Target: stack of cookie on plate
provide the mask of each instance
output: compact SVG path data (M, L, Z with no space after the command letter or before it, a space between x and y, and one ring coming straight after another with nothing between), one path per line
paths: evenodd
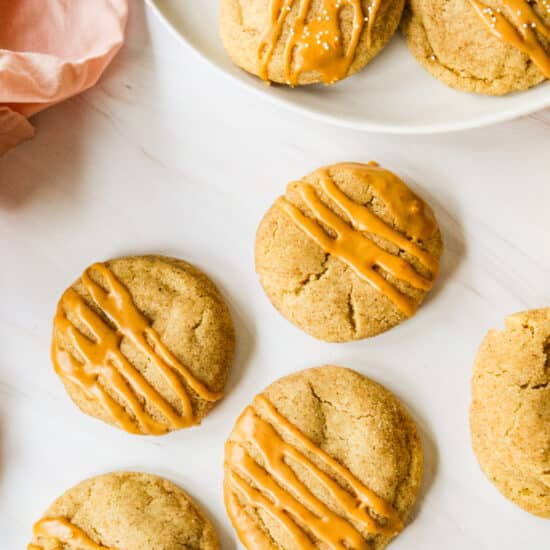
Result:
M405 529L422 483L423 455L417 427L406 409L390 391L366 376L342 367L325 366L304 370L275 381L245 405L225 443L224 483L218 492L242 544L249 549L283 549L380 550ZM52 350L53 365L74 403L84 412L130 433L155 436L199 424L222 396L233 355L235 337L230 313L220 292L204 273L181 259L153 256L121 258L91 265L62 296L55 316ZM289 185L261 220L256 239L256 269L266 294L282 315L311 336L333 343L372 337L413 316L437 278L443 239L432 209L397 176L374 163L343 163L323 168ZM508 318L505 331L488 333L474 366L471 423L473 446L483 470L504 495L534 514L550 519L550 309L521 313ZM145 473L114 472L84 481L56 500L35 525L29 550L172 550L181 549L214 550L220 547L214 528L201 508L181 489L166 480Z
M378 55L400 26L412 54L429 73L451 87L468 92L497 95L528 89L550 77L550 5L547 0L239 0L221 0L220 26L223 43L231 59L241 68L268 81L293 86L322 82L332 84L361 70Z

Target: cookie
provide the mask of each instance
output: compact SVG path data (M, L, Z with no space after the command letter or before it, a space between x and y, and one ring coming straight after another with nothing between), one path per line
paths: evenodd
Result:
M72 488L54 502L34 527L32 543L28 545L28 550L55 550L63 548L69 550L174 550L183 548L191 550L219 550L220 546L214 528L202 512L182 489L167 480L145 473L117 472L103 475L86 480Z
M255 249L256 269L263 287L272 303L287 319L312 336L329 342L341 342L373 336L389 329L414 314L437 275L442 248L441 235L432 210L396 176L376 164L341 163L318 170L300 181L289 184L285 196L278 199L263 218L258 229Z
M327 366L302 371L276 381L255 398L238 419L225 447L224 497L227 511L243 545L248 549L345 548L381 550L402 530L416 500L421 483L423 455L415 425L402 405L388 390L356 372L340 367Z
M322 82L331 84L361 70L378 54L394 34L399 24L405 0L221 0L220 27L223 44L233 62L243 69L268 81L287 84L293 86Z
M181 260L157 256L121 258L93 265L61 296L54 322L52 357L55 369L74 403L84 412L131 433L156 435L198 424L221 397L234 352L234 331L229 311L215 285L198 269Z
M421 65L431 74L449 86L463 91L494 95L500 95L529 88L550 77L550 5L548 0L535 0L531 2L524 0L408 0L403 17L402 27L410 50Z
M550 519L550 308L523 312L507 317L504 331L491 330L486 336L478 352L473 371L470 422L473 448L483 472L503 495L530 513Z

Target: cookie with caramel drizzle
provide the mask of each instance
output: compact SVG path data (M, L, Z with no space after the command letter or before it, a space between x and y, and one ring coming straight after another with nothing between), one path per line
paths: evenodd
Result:
M495 95L501 95L530 88L550 78L550 0L409 0L404 14L402 27L411 51L418 61L434 76L450 86L464 91Z
M221 34L226 50L237 65L269 82L277 82L293 86L318 82L332 84L360 70L375 57L395 32L404 6L403 0L222 0L220 22Z
M74 402L84 411L130 433L156 435L198 424L223 394L223 388L232 359L234 344L233 325L226 305L213 283L196 268L180 260L155 256L122 258L95 264L85 270L80 279L61 296L55 317L52 355L55 371L61 379Z
M437 278L442 247L441 235L432 209L397 176L373 162L369 164L342 163L319 169L301 180L289 184L285 194L277 200L261 222L256 238L256 267L262 285L273 304L286 318L311 335L322 340L340 342L373 336L391 328L414 314Z
M225 447L225 467L224 490L226 509L242 543L249 550L288 548L299 550L380 550L402 531L418 492L422 475L422 452L414 424L399 402L384 388L353 371L338 367L327 366L299 372L275 382L253 400L238 419Z
M26 550L138 550L192 548L198 550L220 550L220 545L214 528L205 514L181 488L167 480L153 475L136 472L113 472L88 479L74 486L53 502L40 519L33 525L31 541Z

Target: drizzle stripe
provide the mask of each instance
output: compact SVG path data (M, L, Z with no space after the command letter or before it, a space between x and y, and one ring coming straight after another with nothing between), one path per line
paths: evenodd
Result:
M328 173L328 169L321 173L319 182L323 191L345 212L351 223L358 231L367 231L375 234L391 242L403 250L416 258L429 270L433 277L436 277L439 271L439 260L421 248L415 243L410 241L398 231L385 224L382 220L368 209L351 200L332 180Z
M473 8L485 25L490 33L528 55L546 77L550 79L550 54L545 49L537 34L538 33L550 42L550 29L534 10L532 6L524 0L501 0L510 20L502 13L502 8L496 9L488 7L479 0L468 0Z
M283 196L276 202L289 216L293 222L327 253L335 256L348 265L360 277L390 299L406 316L412 316L418 307L413 299L403 293L376 271L375 267L381 268L394 277L407 283L412 287L426 291L430 290L439 269L438 259L381 220L366 207L353 201L342 192L331 178L328 169L321 169L315 173L323 192L343 210L352 226L325 205L316 192L312 184L302 181L291 184L313 214L313 218L307 216ZM337 166L361 172L361 177L368 178L370 184L383 196L389 210L395 215L406 234L416 241L421 234L423 238L430 238L438 228L430 209L394 175L373 165L361 165L349 163ZM383 249L362 232L369 232L383 238L417 258L431 273L431 278L422 277L406 260ZM331 228L336 234L336 238L332 238L316 220Z
M279 501L276 494L270 496L274 499L274 503L259 490L250 485L232 471L228 474L231 486L238 491L247 503L261 509L268 514L281 525L300 550L313 550L316 548L303 530L296 524L288 513L288 501L290 500L303 510L306 510L294 499L286 497L283 502ZM244 533L243 541L248 540L248 533ZM269 491L269 487L262 486L262 490ZM237 500L235 500L235 505L240 506ZM272 482L268 481L268 485L274 485ZM311 513L309 517L314 517ZM238 530L240 526L236 526Z
M84 301L74 290L69 289L63 300L63 305L79 319L93 335L95 341L91 340L82 333L64 317L59 324L60 330L65 332L72 344L84 361L90 374L95 377L105 375L114 391L129 407L132 413L149 432L158 432L163 433L166 429L146 414L135 394L130 389L128 385L143 398L147 398L173 423L177 423L179 419L176 412L127 359L120 350L121 336L103 321Z
M114 548L109 548L96 543L81 529L73 524L64 517L58 517L54 518L45 518L37 522L34 526L33 533L35 537L41 537L49 539L60 545L66 545L75 550L117 550ZM26 550L44 550L43 546L29 544ZM61 550L61 546L57 549Z
M223 396L223 392L213 392L191 374L189 370L179 362L163 343L156 332L134 304L130 293L104 264L95 264L92 268L97 270L105 279L110 292L107 292L90 278L88 272L83 273L82 280L96 302L117 327L120 332L129 339L145 354L153 361L176 392L183 395L185 391L181 385L178 378L166 366L168 365L178 372L185 380L188 385L203 399L212 402L218 400ZM157 348L156 351L147 341L145 335L151 338Z
M439 269L439 261L432 255L418 246L416 243L412 242L400 233L389 226L381 219L365 207L354 202L342 192L330 177L327 170L321 173L320 184L323 191L345 212L353 226L359 231L370 232L375 234L389 241L416 258L429 270L433 277L437 276Z
M281 525L300 550L316 548L308 533L334 550L368 550L369 546L359 530L374 534L396 535L402 528L402 524L395 510L386 502L359 482L348 470L314 444L284 417L276 409L264 396L258 396L253 405L257 408L248 407L239 418L231 439L226 446L226 503L233 518L243 518L240 502L231 494L231 490L238 493L247 504L262 509ZM286 458L302 466L329 492L343 513L342 515L333 511L317 498L299 479L287 463ZM351 494L338 484L335 479L313 462L294 446L288 443L279 435L279 431L285 432L296 440L328 469L344 480L351 489ZM262 533L250 522L234 522L243 542L255 541L258 545ZM263 460L262 467L245 451L244 444L250 444ZM378 524L369 509L385 519L384 524Z
M346 546L363 550L367 548L363 537L346 519L333 512L326 505L316 498L298 478L283 458L291 458L302 465L336 497L340 505L348 496L348 503L354 499L339 487L337 483L292 446L284 442L270 424L260 419L250 407L245 413L235 431L235 441L241 445L248 440L264 459L264 467L259 466L240 446L229 446L229 459L234 468L241 477L250 479L265 492L276 505L292 516L300 525L305 526L321 541L342 550L346 550ZM276 441L278 445L264 444L268 441ZM300 494L301 502L291 495ZM343 499L339 493L346 493Z
M272 547L266 547L266 532L258 525L257 525L240 504L236 493L232 488L232 473L226 466L223 484L223 490L225 506L226 510L230 513L231 520L238 530L239 538L246 548L253 548L256 550L272 550ZM272 504L266 498L257 500L248 498L249 485L244 482L241 496L249 506L254 506L268 512L273 508ZM261 500L267 507L262 509L262 504L258 501ZM263 496L258 490L256 495ZM273 512L271 517L277 520Z
M284 50L285 80L292 86L297 85L301 73L316 70L327 85L347 76L356 53L365 25L367 20L367 44L370 48L372 29L381 4L381 0L373 0L368 9L368 16L365 17L362 6L362 0L323 0L316 15L308 18L312 5L311 0L271 0L269 8L269 22L260 41L258 49L259 76L268 81L269 65L278 42L282 36L287 19L297 3L297 14L289 27ZM340 11L350 6L353 10L352 35L346 49L343 43L343 38L340 26Z
M374 510L377 515L389 518L385 528L371 526L371 532L389 534L396 534L403 529L400 519L393 507L365 486L346 468L316 445L282 415L278 411L264 396L260 395L255 398L255 405L260 412L265 415L272 425L276 426L298 440L303 447L322 461L325 466L331 469L349 484L360 503L359 509L363 510L368 507ZM366 512L357 516L356 520L368 523L371 518ZM346 501L346 504L350 505L352 501ZM336 490L334 493L336 498Z
M268 67L272 57L276 45L281 35L283 26L287 16L292 7L294 0L271 0L270 7L270 23L260 41L258 50L259 70L259 75L263 80L268 81Z
M416 310L416 306L413 300L404 295L378 273L372 269L376 265L375 258L375 253L379 251L384 252L376 245L363 236L355 237L350 241L339 234L336 240L327 235L318 223L304 215L299 209L282 197L279 204L299 228L301 229L325 251L341 260L354 270L358 276L370 284L380 292L388 297L406 316L412 316Z
M317 196L313 187L309 184L299 183L299 191L302 198L317 218L335 231L337 235L336 239L331 238L316 221L302 213L299 209L284 198L280 199L280 205L299 228L303 230L306 234L328 253L340 259L356 272L356 274L370 284L380 292L390 298L405 315L412 316L416 310L416 305L413 300L402 293L372 268L376 266L382 267L396 277L405 280L415 287L427 290L431 287L431 283L416 273L410 265L402 259L387 252L359 232L355 231L345 222L328 208L322 202Z

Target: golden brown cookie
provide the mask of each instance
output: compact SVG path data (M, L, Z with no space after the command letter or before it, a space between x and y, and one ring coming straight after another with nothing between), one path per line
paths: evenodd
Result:
M329 85L360 70L372 60L392 37L398 26L404 6L404 0L221 0L220 28L224 46L234 63L243 69L268 81L297 85L323 82Z
M345 548L381 550L402 530L416 500L422 477L422 451L415 425L402 405L387 389L351 370L332 365L302 371L276 381L258 395L240 416L226 444L224 490L227 511L243 545L248 549Z
M120 258L92 265L62 296L55 316L52 349L53 363L71 398L82 411L131 433L156 435L198 424L221 397L234 352L234 331L229 311L215 285L198 269L181 260L158 256Z
M34 525L32 542L27 550L175 550L179 549L200 550L216 550L220 548L215 530L204 514L183 490L167 480L145 473L117 472L95 477L82 482L69 490L52 504L41 519Z
M550 519L550 308L523 312L507 317L504 331L490 330L479 350L474 367L472 382L472 398L470 421L473 448L483 471L502 494L529 512Z
M449 86L464 91L495 95L500 95L529 88L550 77L550 6L547 0L535 0L529 3L525 0L408 0L403 17L402 28L411 51L420 64L434 76Z
M300 181L289 184L285 196L278 199L263 218L256 236L256 269L263 287L274 306L290 321L314 337L331 342L341 342L373 336L391 328L414 314L437 275L442 248L441 235L432 210L396 176L375 164L340 163L318 170Z

